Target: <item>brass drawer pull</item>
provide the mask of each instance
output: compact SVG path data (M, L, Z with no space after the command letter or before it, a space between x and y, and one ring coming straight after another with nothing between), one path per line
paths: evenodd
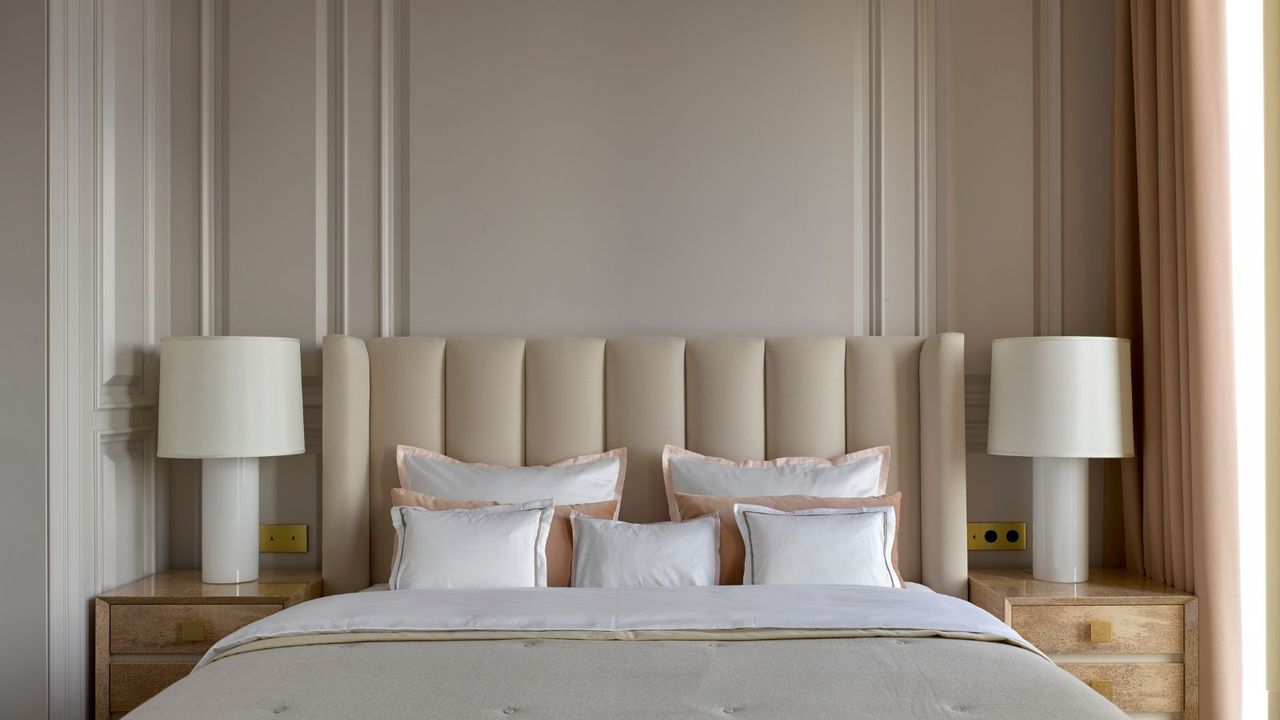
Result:
M1090 643L1094 644L1109 643L1113 641L1113 626L1111 621L1107 620L1094 620L1090 622Z
M205 639L205 624L198 620L185 620L180 622L179 627L181 642L203 642Z
M1087 683L1089 687L1103 696L1107 701L1114 701L1114 682L1111 680L1092 680Z

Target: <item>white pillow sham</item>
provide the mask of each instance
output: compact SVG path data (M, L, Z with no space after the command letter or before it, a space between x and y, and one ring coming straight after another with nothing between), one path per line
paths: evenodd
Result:
M889 446L874 447L830 459L807 457L787 457L766 461L755 460L735 461L701 454L671 445L666 445L661 458L671 520L681 520L674 493L717 496L755 497L793 495L840 498L874 497L885 494L888 480L890 453Z
M852 584L902 588L902 582L896 567L895 549L897 525L896 513L892 507L824 508L784 511L758 505L734 504L734 515L745 544L744 584Z
M554 503L549 498L525 503L466 509L434 511L419 507L397 506L391 509L392 522L396 532L397 546L389 581L390 589L535 587L545 587L547 580L546 544L554 512Z
M557 505L568 505L620 500L625 478L626 448L619 448L606 452L575 457L547 466L504 467L480 463L466 463L433 451L400 444L397 448L397 462L401 487L448 501L469 501L482 500L503 503L519 503L541 498L552 498Z
M573 533L572 587L651 587L716 585L719 574L719 550L720 522L717 514L705 515L685 522L640 524L595 518L575 512L570 515Z

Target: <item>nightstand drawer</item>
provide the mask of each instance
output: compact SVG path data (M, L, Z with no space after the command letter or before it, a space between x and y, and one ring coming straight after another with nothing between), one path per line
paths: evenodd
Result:
M1020 605L1012 608L1011 625L1022 636L1046 654L1183 654L1185 627L1182 605Z
M120 605L111 606L109 652L138 654L149 653L191 654L205 652L214 642L237 629L281 610L282 605Z
M1103 694L1123 711L1134 713L1182 712L1184 708L1184 667L1182 663L1065 663L1061 667Z
M111 664L109 681L110 697L109 710L113 713L130 711L173 683L190 673L195 666L195 662L138 662L132 663L123 662Z

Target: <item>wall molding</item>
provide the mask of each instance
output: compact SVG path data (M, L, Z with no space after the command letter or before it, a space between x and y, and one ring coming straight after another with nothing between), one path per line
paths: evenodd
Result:
M48 396L48 573L49 611L48 702L50 717L86 717L91 695L91 599L107 585L136 579L119 573L151 573L164 562L164 523L158 507L167 476L155 457L157 363L154 345L169 330L169 79L170 7L166 0L150 0L140 5L124 5L96 0L52 0L48 12ZM120 550L114 490L124 488L142 522L135 549L139 564L125 569L115 565ZM142 188L139 195L116 192L118 167L139 168ZM116 291L132 280L119 274L132 261L144 275L137 295L121 296ZM116 236L118 221L139 229L140 244L123 256L125 238ZM116 319L134 314L142 321L140 336L118 336ZM116 62L138 62L140 47L141 74L116 74ZM103 485L111 458L121 458L110 487ZM141 125L141 141L116 130Z
M315 61L316 198L315 213L316 241L316 322L315 337L318 343L329 333L346 333L349 321L348 282L348 232L346 219L349 196L347 165L346 114L347 80L345 57L347 45L346 0L324 0L316 4Z
M406 164L403 158L404 151L407 71L405 31L406 13L402 0L381 0L379 7L378 51L379 55L379 158L378 326L379 335L384 337L405 334L408 330L405 272L407 261L405 247L404 196Z
M1035 179L1035 331L1037 335L1061 335L1063 331L1062 176L1062 0L1036 0L1035 9Z
M990 386L990 374L974 374L965 376L966 447L969 453L986 453L987 444Z
M915 330L916 335L931 335L937 327L938 307L937 279L938 273L938 233L936 221L936 162L938 138L937 132L936 47L936 0L916 0L916 66L915 70L916 102L916 177Z
M225 0L201 0L200 14L200 330L202 335L223 335L227 329L227 196L228 157L227 150L227 4Z
M854 307L859 334L928 334L936 332L945 313L945 249L939 223L939 200L945 188L937 171L945 141L944 119L939 112L938 0L915 0L907 5L868 0L868 17L866 95L867 127L857 129L865 147L863 162L868 172L860 200L866 203L866 213L859 216L859 229L867 235L867 248L858 247L858 257L866 262L868 273L859 275L865 289L865 310ZM888 72L909 63L912 70L910 92L902 92L889 85ZM885 164L885 158L909 158L910 164ZM905 247L909 241L910 255L894 248Z
M91 471L93 466L92 419L83 399L92 397L94 374L90 328L85 325L94 319L91 294L82 290L92 278L92 245L96 232L97 167L96 88L97 6L93 0L51 0L48 7L48 344L48 473L49 669L48 705L50 717L87 717L89 661L87 650L90 624L86 600L93 592L95 499Z
M883 333L884 320L883 281L884 270L881 185L882 181L882 141L883 97L881 84L882 64L882 16L880 0L868 0L867 44L868 54L865 80L866 96L865 116L866 127L862 134L866 149L858 170L864 177L863 200L865 204L863 227L866 237L866 251L860 255L867 267L862 279L866 295L865 309L860 318L864 324L859 334L879 335Z

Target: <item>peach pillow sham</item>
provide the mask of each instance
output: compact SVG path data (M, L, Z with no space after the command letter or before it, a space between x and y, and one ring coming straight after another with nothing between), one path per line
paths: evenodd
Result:
M837 498L796 495L742 497L727 496L695 495L676 492L675 503L682 517L695 517L714 512L720 517L720 585L742 585L745 557L745 545L734 514L734 504L756 505L784 511L830 508L840 509L878 507L892 507L900 527L900 509L901 492L874 497L852 498ZM892 551L892 565L899 578L896 534Z
M757 460L736 461L702 454L672 445L665 445L662 457L662 468L670 519L675 522L682 519L676 499L677 493L717 496L765 496L798 495L814 497L869 497L885 495L888 483L890 466L890 446L877 446L829 459L814 457L782 457L767 461Z
M570 587L573 551L570 515L572 510L588 517L613 520L618 503L614 500L601 502L556 506L546 545L547 587ZM391 492L392 506L419 507L430 510L453 510L495 506L502 503L484 500L451 501L401 488L393 488Z

